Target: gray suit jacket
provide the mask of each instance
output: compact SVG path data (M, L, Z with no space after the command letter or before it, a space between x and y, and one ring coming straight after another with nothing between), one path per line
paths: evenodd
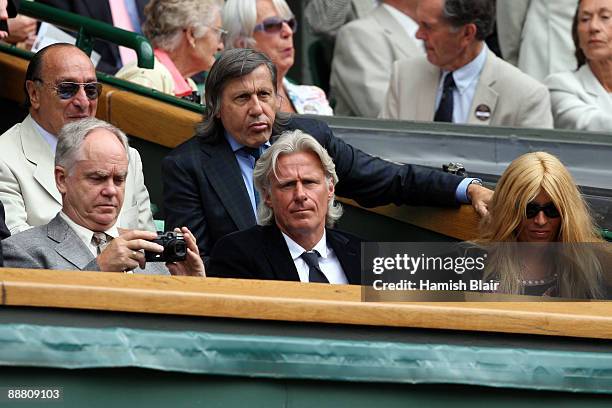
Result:
M551 96L555 127L559 128L598 131L612 131L612 97L605 89L594 75L587 63L577 71L560 73L549 76L546 80Z
M0 200L4 203L6 214L6 225L13 234L35 226L46 224L60 211L62 203L60 194L56 186L54 175L54 152L36 129L32 117L28 116L23 122L17 124L0 136ZM150 206L149 195L145 186L140 155L135 149L130 148L128 175L125 185L124 202L118 220L118 226L123 228L155 231Z
M477 125L541 128L552 128L553 124L549 93L544 85L523 73L515 67L499 58L489 50L487 54L487 58L478 82L470 110L467 123ZM379 118L425 121L432 121L434 117L434 108L437 89L441 75L441 70L427 61L426 57L419 57L395 62L384 107ZM476 116L477 107L487 106L490 110L490 116L484 121Z
M345 25L338 33L334 50L330 81L332 99L336 102L334 110L336 115L369 117L376 118L382 109L391 74L392 63L398 60L423 55L416 39L409 36L407 32L383 5L379 5L375 10L366 17Z
M58 214L47 224L30 229L14 235L2 241L5 267L40 269L100 271L100 269L94 256L72 229ZM145 269L136 268L135 273L158 275L168 275L169 271L162 263L148 263Z

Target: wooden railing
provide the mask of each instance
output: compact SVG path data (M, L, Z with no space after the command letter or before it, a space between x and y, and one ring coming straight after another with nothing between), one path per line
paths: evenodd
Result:
M2 306L29 306L152 313L231 318L379 326L459 330L612 339L612 305L608 302L496 302L500 300L517 300L520 298L493 294L470 294L467 299L478 302L440 302L400 303L362 302L360 286L313 284L285 282L206 278L147 276L114 273L34 270L0 268L0 289Z

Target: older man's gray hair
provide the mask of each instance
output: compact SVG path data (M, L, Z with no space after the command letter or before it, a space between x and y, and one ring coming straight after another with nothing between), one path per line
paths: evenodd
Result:
M338 178L333 161L326 150L318 143L316 139L300 130L285 131L275 142L259 159L256 164L253 174L254 183L257 190L262 198L257 210L258 216L258 221L260 225L268 225L274 223L274 214L272 209L265 204L263 198L267 195L271 194L272 177L278 179L277 172L277 163L280 155L304 152L312 152L318 156L322 166L326 178L327 186L330 183L337 184ZM341 216L343 211L341 205L335 202L335 194L328 202L328 209L326 217L326 227L332 227Z
M444 3L443 13L445 18L452 26L457 27L472 23L477 27L476 39L483 41L490 35L493 30L495 19L495 0L445 0Z
M55 165L60 166L70 172L73 166L78 159L81 153L81 146L88 135L96 129L104 129L114 134L124 147L126 152L126 156L129 160L128 148L129 148L127 137L121 130L107 122L91 117L65 124L59 132L55 156Z

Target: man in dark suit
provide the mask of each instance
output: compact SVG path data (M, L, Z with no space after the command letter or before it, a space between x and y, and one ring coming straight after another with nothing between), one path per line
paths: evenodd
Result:
M224 52L210 70L206 84L206 97L207 115L200 125L196 136L176 148L162 162L162 175L167 227L186 225L195 235L202 256L208 257L213 246L220 238L232 232L256 226L255 204L256 200L252 184L254 160L282 131L300 129L314 137L328 152L334 161L340 182L334 189L338 195L351 198L368 207L391 203L402 204L458 205L461 201L470 202L482 213L486 211L486 205L492 192L468 179L413 165L397 165L366 154L336 138L326 124L318 120L296 116L291 117L278 111L280 103L276 87L276 68L266 55L255 51L244 49L233 49Z
M39 2L70 12L86 17L92 18L109 24L114 25L113 18L109 1L102 0L36 0ZM101 40L96 40L94 44L94 50L101 55L101 59L96 69L109 74L114 74L122 67L122 63L119 48L116 44ZM135 31L140 32L140 25L145 20L144 9L149 0L126 0L125 2ZM135 9L130 12L131 6Z
M225 236L214 246L209 269L209 276L264 279L343 284L360 284L360 240L348 234L330 228L342 215L342 207L334 202L334 188L338 181L333 161L324 148L312 137L299 130L294 130L283 134L259 159L254 170L254 182L259 196L258 217L260 225Z

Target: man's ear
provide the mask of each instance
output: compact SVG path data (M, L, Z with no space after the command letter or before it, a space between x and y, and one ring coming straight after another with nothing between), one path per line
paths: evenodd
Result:
M465 40L469 43L473 42L476 37L478 31L477 26L473 23L468 23L470 24L466 24L463 28L464 31L463 36Z
M332 199L334 195L335 189L335 187L333 179L330 177L328 180L328 201Z
M54 173L55 177L56 185L60 193L63 195L65 194L67 190L66 189L68 172L61 166L55 166Z
M35 81L29 80L27 81L26 82L26 88L30 102L31 105L33 109L37 110L40 106L40 87L38 87L35 83Z
M268 191L265 191L263 195L264 197L264 203L267 207L272 208L271 196Z

